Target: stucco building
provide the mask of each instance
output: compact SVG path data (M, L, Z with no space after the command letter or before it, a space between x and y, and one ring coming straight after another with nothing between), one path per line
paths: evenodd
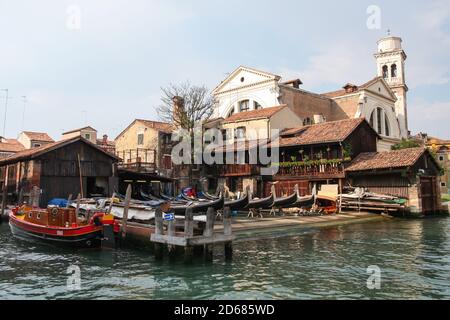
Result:
M381 137L378 143L378 147L380 151L388 150L403 137L408 135L406 94L408 89L405 82L405 65L406 55L402 48L400 38L389 36L378 41L376 55L376 77L361 85L357 85L350 83L345 84L341 90L325 93L315 93L301 89L302 81L298 79L283 82L281 77L272 73L243 66L238 67L214 89L213 94L217 102L214 113L215 118L221 117L226 119L238 113L267 108L279 105L285 104L302 119L303 125L354 118L365 117Z

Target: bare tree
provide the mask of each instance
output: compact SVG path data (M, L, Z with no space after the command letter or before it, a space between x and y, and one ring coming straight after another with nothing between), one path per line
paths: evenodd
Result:
M200 86L192 85L189 81L181 84L171 84L165 88L161 88L162 92L162 96L161 99L162 103L157 109L160 118L166 122L173 123L176 127L180 127L189 131L190 132L194 127L197 122L209 119L213 113L214 101L213 97L209 94L209 90L204 86ZM174 106L178 103L179 107Z
M165 88L161 88L162 92L161 102L163 103L156 109L161 120L165 122L171 123L177 128L185 129L189 133L191 144L194 140L194 130L195 126L211 117L214 109L214 100L205 86L200 86L192 85L189 81L181 84L171 84ZM196 155L192 144L190 159L191 157L191 164L188 164L186 168L183 164L177 171L178 176L182 175L183 169L187 169L187 173L190 185L193 185L193 168L192 164Z

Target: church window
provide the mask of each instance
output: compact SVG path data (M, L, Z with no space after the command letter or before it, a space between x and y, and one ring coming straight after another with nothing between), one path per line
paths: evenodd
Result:
M232 107L227 116L228 117L232 116L234 113L234 107Z
M374 116L375 112L374 110L371 114L370 119L370 124L373 129L374 127Z
M382 109L378 107L376 110L377 110L377 131L380 135L382 132L382 121L381 123L382 115Z
M384 79L387 79L388 77L388 68L385 64L382 68L382 75Z
M248 111L249 109L249 100L244 100L239 102L239 112Z
M396 64L392 64L391 67L391 77L396 78L397 76L397 68Z
M257 101L254 101L254 108L255 110L262 109L261 103L260 105Z
M386 136L390 136L390 130L388 118L386 114L384 115L385 121L385 134Z

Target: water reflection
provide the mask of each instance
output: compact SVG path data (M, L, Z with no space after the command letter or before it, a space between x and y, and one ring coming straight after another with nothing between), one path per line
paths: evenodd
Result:
M175 261L156 261L146 250L137 250L85 251L77 252L18 241L12 238L7 225L0 226L0 298L70 298L103 299L125 298L132 299L279 299L318 299L437 298L450 298L450 258L449 219L426 219L422 220L392 220L310 230L300 235L259 241L239 242L234 245L234 257L232 262L226 262L221 248L216 248L213 263L205 263L199 258L191 264L184 264L182 259ZM80 291L70 291L66 289L67 267L74 264L80 266L82 279ZM367 266L378 265L382 272L381 290L370 290L366 288Z

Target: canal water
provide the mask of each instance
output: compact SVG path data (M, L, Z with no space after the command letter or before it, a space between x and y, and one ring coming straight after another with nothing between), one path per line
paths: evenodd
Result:
M225 262L221 248L217 248L213 263L198 261L186 266L182 261L155 261L154 257L143 250L124 249L115 251L70 251L12 239L7 222L0 226L0 299L61 299L65 298L88 299L386 299L450 299L450 219L440 218L419 220L390 220L310 230L294 237L235 243L233 262ZM80 269L80 282L68 277L67 269L71 267ZM378 267L380 272L379 290L373 273Z

